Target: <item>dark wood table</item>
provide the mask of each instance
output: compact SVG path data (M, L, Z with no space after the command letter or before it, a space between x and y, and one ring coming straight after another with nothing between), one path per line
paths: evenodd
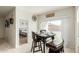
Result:
M45 53L45 49L46 43L46 39L51 37L53 41L55 34L53 33L49 33L51 34L46 33L48 34L38 34L41 39L43 43L43 53Z

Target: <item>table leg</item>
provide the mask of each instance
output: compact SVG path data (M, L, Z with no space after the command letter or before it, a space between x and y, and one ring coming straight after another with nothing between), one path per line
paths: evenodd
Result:
M45 43L45 37L43 40L43 53L45 53L45 45L46 41Z
M45 43L44 41L43 48L43 53L45 53Z

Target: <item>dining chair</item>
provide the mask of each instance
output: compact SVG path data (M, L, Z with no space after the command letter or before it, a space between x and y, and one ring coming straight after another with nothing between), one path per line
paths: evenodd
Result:
M64 52L64 45L63 47L64 42L63 40L60 44L56 45L52 42L48 43L46 43L46 45L49 49L49 53L60 53Z
M57 32L58 33L54 33L56 34L54 40L50 42L46 43L46 45L49 49L49 53L57 53L64 52L64 39L62 39L62 37L61 33Z
M31 51L33 51L33 53L36 52L41 51L42 53L42 50L41 39L35 32L32 32L32 39L33 39ZM39 49L36 49L37 48Z

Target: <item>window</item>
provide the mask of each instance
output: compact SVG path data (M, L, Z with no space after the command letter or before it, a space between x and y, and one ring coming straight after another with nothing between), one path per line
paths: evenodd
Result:
M62 26L62 21L60 20L51 20L53 21L48 21L48 31L61 31L62 27L61 24Z

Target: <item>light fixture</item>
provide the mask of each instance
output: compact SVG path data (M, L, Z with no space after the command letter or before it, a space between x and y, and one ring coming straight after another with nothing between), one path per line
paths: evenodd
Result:
M49 17L54 17L55 15L55 13L50 13L46 15L47 19Z

